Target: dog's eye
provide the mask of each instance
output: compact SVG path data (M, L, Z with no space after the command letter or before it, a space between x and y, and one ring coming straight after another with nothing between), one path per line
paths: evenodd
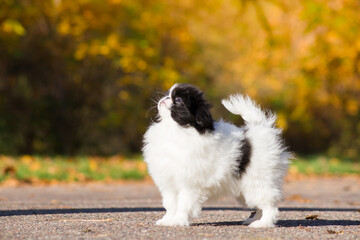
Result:
M176 97L175 100L175 104L180 105L182 103L182 99L180 97Z

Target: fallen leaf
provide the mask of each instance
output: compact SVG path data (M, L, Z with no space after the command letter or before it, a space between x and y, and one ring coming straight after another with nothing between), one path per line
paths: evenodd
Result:
M59 203L59 201L55 199L54 199L50 201L50 204L53 205L58 205Z
M330 234L343 234L344 232L343 231L339 231L338 233L338 231L330 230L328 228L327 232Z
M16 170L14 166L6 166L3 171L3 174L8 175L12 175L16 174Z
M310 231L308 228L300 225L301 226L296 227L299 229L301 229L306 231Z
M317 220L318 219L318 215L309 215L305 217L307 218L305 219L310 220Z
M298 194L293 194L295 195L292 195L286 198L286 200L295 201L304 203L308 203L312 201L312 200L305 198Z
M348 202L349 205L355 206L360 205L360 202Z

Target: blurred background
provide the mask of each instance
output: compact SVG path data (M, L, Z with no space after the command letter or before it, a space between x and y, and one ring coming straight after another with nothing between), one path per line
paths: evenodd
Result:
M0 0L0 153L4 157L29 155L52 156L56 155L69 156L108 156L140 153L142 137L155 112L150 110L158 94L178 82L187 82L199 86L214 105L213 112L215 118L223 118L241 124L239 117L229 115L220 104L220 99L237 92L248 94L263 106L278 113L278 125L284 129L285 139L291 150L302 156L318 154L335 157L336 161L348 160L359 163L360 133L360 2L356 0L221 0L203 1L181 0ZM7 168L2 173L15 171Z

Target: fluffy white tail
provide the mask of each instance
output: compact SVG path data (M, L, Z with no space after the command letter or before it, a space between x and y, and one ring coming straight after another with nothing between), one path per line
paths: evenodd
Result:
M248 96L244 97L244 96L240 94L231 95L228 99L222 99L222 103L227 110L234 114L241 116L247 124L261 125L265 125L270 127L274 126L276 119L276 115L272 113L262 111L260 107Z

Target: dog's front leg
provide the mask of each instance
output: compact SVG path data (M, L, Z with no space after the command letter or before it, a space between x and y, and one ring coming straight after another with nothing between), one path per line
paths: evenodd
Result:
M198 208L200 203L199 202L199 196L195 192L188 189L184 189L179 192L177 202L177 208L176 213L171 222L173 227L174 226L189 226L190 222L190 217L193 213L195 208Z
M172 225L173 219L176 213L177 207L177 193L174 191L170 189L166 189L161 191L163 206L166 210L166 214L164 215L162 219L158 220L156 223L156 225L168 226Z

